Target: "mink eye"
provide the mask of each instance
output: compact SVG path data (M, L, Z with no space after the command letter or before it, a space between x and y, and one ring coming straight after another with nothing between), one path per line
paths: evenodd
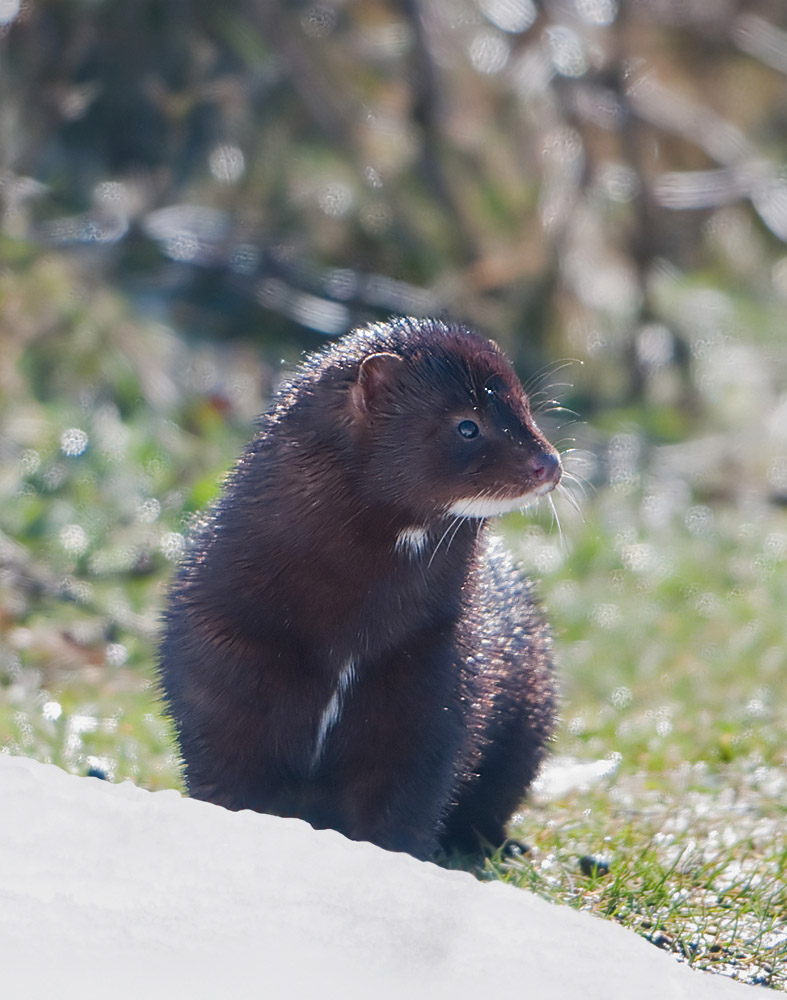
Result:
M463 437L467 439L471 439L477 437L479 433L479 427L474 421L466 419L461 421L457 426L458 433Z

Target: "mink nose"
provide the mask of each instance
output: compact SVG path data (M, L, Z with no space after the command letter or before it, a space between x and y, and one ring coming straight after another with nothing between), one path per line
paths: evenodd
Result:
M543 452L531 458L528 464L530 472L534 479L540 484L545 484L549 483L553 486L559 482L562 471L559 456L555 453L551 453Z

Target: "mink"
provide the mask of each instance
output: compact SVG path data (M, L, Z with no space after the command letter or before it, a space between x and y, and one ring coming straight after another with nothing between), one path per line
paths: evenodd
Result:
M536 773L553 730L555 701L549 629L526 581L487 527L488 518L523 507L557 486L562 471L558 454L534 423L527 397L509 362L495 343L460 325L422 319L399 319L354 331L306 359L281 388L178 569L169 597L160 652L162 694L174 722L189 794L234 810L248 809L295 818L425 860L502 845L507 823Z

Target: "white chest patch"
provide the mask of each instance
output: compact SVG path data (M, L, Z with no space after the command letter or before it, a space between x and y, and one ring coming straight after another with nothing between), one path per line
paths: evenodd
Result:
M331 729L340 718L345 696L355 680L356 664L351 658L343 667L339 675L335 689L319 719L315 744L311 760L311 770L314 771L322 758L327 736Z
M406 553L414 557L422 554L425 548L428 537L426 529L418 527L413 527L401 530L396 539L395 550Z

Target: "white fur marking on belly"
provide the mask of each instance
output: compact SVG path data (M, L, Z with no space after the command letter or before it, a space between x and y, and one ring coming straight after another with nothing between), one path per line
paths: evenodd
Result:
M404 551L414 557L420 555L423 551L425 547L428 535L426 529L418 527L413 527L401 530L397 537L395 548L398 551Z
M345 694L355 680L356 663L350 658L344 666L339 675L336 687L320 717L314 749L311 761L312 770L318 765L322 757L327 736L340 717Z

